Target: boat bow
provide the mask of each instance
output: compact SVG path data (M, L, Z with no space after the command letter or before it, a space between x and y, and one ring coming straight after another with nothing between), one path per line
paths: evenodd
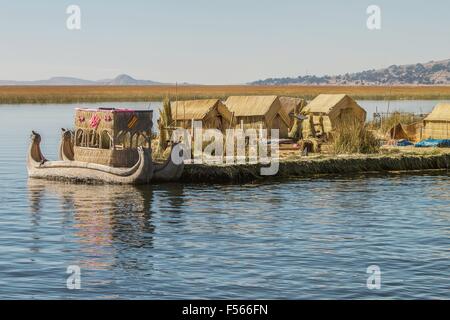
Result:
M130 168L115 168L98 164L67 160L53 161L48 161L43 155L40 148L41 136L37 133L33 131L31 138L31 142L28 153L27 166L29 177L36 178L58 180L72 180L82 182L100 182L118 184L144 184L149 183L153 175L153 164L150 149L138 148L138 152L139 158L136 164ZM64 139L63 139L60 151L64 152ZM66 155L63 152L60 156L67 159Z
M180 179L184 169L184 160L183 162L184 151L180 143L174 143L172 145L170 154L168 158L164 163L160 164L154 164L153 180L163 182L169 182L176 181ZM174 159L178 159L179 161L174 162Z

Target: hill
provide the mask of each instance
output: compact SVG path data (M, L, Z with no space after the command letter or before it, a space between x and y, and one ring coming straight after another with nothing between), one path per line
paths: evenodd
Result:
M49 79L45 80L25 81L18 81L0 80L0 85L7 86L19 86L23 85L38 86L143 86L160 85L164 84L159 82L148 80L138 80L126 74L122 74L112 79L106 79L94 81L71 77L53 77Z
M450 59L447 60L433 61L426 63L421 63L406 65L393 65L387 68L375 70L375 69L354 73L347 73L342 75L328 76L330 75L320 76L309 75L303 76L299 76L295 78L288 77L282 78L270 78L249 83L252 85L341 85L366 85L370 86L389 85L450 85Z

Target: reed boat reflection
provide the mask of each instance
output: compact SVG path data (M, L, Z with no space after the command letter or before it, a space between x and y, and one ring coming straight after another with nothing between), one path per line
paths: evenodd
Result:
M38 221L40 216L45 213L46 202L48 198L56 198L59 203L60 211L62 215L61 227L65 229L64 233L70 248L70 243L80 250L83 257L90 257L80 263L92 269L108 269L119 260L123 260L118 255L122 254L124 250L131 248L153 248L153 235L155 228L152 222L152 215L153 189L146 187L138 188L133 186L103 185L81 185L42 180L30 179L28 185L30 206L33 219Z

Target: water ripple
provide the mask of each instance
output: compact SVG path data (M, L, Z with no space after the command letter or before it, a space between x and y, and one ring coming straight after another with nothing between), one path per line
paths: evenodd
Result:
M239 185L189 185L171 184L142 187L108 186L84 186L27 179L24 160L28 130L37 124L25 116L23 124L7 123L0 134L3 153L0 162L0 298L45 298L116 299L249 298L324 299L335 298L358 299L399 299L449 298L450 278L450 176L446 173L335 176ZM70 124L71 112L69 107L49 106L44 109L37 126L44 136L45 152L51 157L55 157L59 125L51 121L53 113ZM80 265L82 272L82 290L70 292L66 287L68 265ZM382 289L374 291L368 290L366 268L374 264L380 266L382 273ZM0 115L13 112L12 108L0 108ZM17 108L23 113L30 106Z

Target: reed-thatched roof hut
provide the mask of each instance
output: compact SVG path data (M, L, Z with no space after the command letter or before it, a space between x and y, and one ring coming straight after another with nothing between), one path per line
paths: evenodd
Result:
M313 130L317 133L323 133L327 134L333 131L338 125L344 121L353 120L365 122L366 118L366 111L360 106L352 98L345 94L320 94L305 107L303 112L309 116L311 125L314 126Z
M398 123L392 127L389 131L388 133L390 139L399 140L403 139L410 140L408 133L404 125L400 123Z
M180 127L188 129L191 129L192 125L192 120L197 121L201 121L203 129L217 129L221 131L231 128L232 118L232 114L224 104L219 99L205 99L201 100L178 101L171 103L171 115L176 127Z
M422 126L421 122L415 122L417 123L407 124L398 123L395 125L390 129L389 128L388 135L389 139L398 140L404 139L415 142L419 140L420 140L420 131L422 127Z
M288 116L282 109L281 102L277 96L231 96L226 100L225 104L233 115L235 125L238 127L260 129L258 128L271 129L279 129L279 134L280 138L286 138L288 135L290 121Z
M433 111L424 119L424 125L422 133L422 138L427 139L427 138L438 139L450 139L450 103L440 103L434 107Z
M281 107L284 113L289 116L290 122L290 127L291 129L294 123L294 114L297 107L300 113L305 106L306 106L306 102L304 99L292 97L281 96L279 99L281 103Z

